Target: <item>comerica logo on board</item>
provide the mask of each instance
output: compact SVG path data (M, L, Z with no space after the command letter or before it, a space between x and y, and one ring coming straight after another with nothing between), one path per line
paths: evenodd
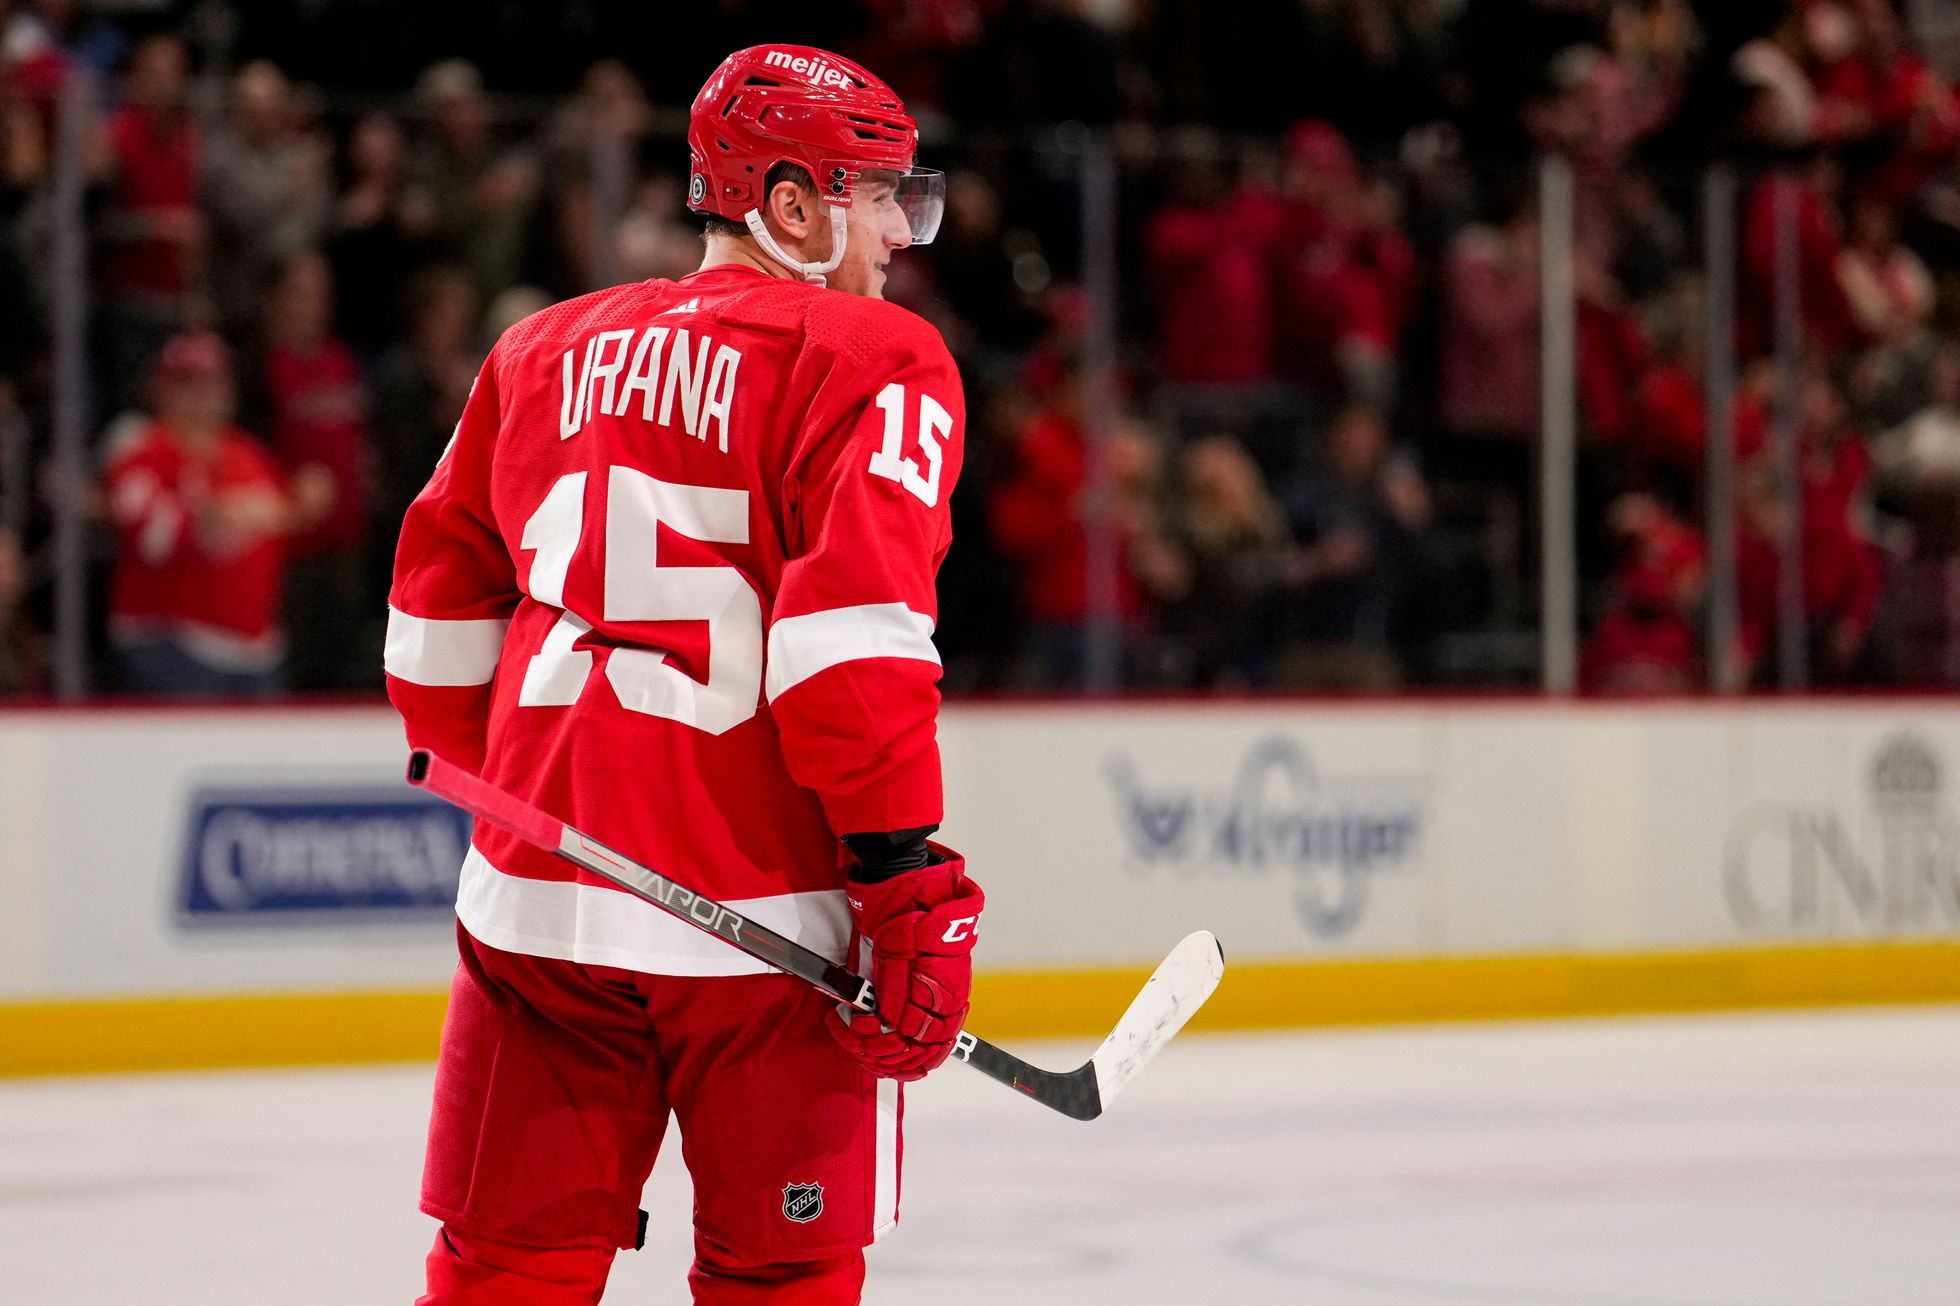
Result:
M1867 770L1868 801L1849 811L1837 805L1764 802L1748 808L1732 827L1723 854L1724 891L1733 919L1746 933L1766 937L1942 933L1960 930L1960 817L1946 792L1947 768L1937 748L1916 732L1903 731L1887 738L1876 751Z
M415 791L369 786L344 787L297 784L245 789L205 789L192 798L182 860L180 914L186 923L298 921L326 915L426 912L452 907L470 828L469 818L458 810Z

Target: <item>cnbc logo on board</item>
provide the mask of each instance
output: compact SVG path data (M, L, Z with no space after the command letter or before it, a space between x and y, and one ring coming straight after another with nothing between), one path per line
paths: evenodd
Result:
M1866 767L1864 801L1844 804L1760 803L1746 810L1731 828L1723 853L1723 887L1732 919L1747 934L1768 937L1942 933L1960 930L1960 818L1948 793L1948 771L1941 753L1922 736L1906 730L1884 740Z
M1111 755L1105 769L1129 850L1131 871L1143 875L1279 878L1288 885L1295 915L1315 936L1332 939L1346 935L1363 918L1375 876L1414 866L1428 814L1422 777L1403 774L1329 774L1296 740L1272 735L1247 747L1225 785L1168 784L1148 777L1134 754Z

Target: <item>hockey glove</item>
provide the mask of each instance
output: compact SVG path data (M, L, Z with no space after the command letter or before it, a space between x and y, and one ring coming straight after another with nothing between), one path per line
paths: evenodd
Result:
M928 865L868 880L887 868L858 867L846 884L854 925L853 954L859 938L871 944L871 975L879 1016L841 1009L831 1027L839 1042L879 1077L908 1081L918 1079L947 1060L968 1011L971 983L971 958L984 901L982 890L965 877L965 859L941 846L930 845Z

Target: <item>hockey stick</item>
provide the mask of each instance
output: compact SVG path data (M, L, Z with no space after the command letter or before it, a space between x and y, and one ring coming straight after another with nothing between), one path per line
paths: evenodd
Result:
M850 1008L876 1013L870 981L793 941L637 863L529 804L424 749L410 754L408 781L544 850L552 852L773 967L801 979ZM1158 967L1089 1062L1070 1072L1053 1072L1032 1065L963 1029L951 1054L986 1075L1075 1120L1095 1120L1210 996L1223 974L1222 950L1213 934L1200 930L1185 937Z

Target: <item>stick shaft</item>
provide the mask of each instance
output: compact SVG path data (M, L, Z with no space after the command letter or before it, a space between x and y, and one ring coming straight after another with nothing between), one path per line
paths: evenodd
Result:
M410 755L409 782L649 902L673 916L772 967L800 978L842 1003L863 1011L876 1011L870 982L794 941L642 865L476 775L423 749Z

